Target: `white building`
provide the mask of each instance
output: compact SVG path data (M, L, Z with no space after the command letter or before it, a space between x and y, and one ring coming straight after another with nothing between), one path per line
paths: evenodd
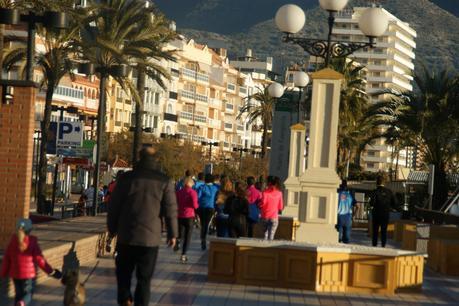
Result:
M390 88L404 92L414 90L412 85L414 70L415 49L416 47L415 39L417 35L415 30L410 27L408 23L402 21L387 11L383 9L384 13L389 17L389 27L385 34L377 39L375 48L365 48L354 53L350 57L356 61L363 64L367 67L367 91L370 95L375 92ZM409 154L402 152L396 161L392 154L393 148L385 144L383 139L376 141L369 146L362 158L363 168L368 171L374 171L387 170L394 167L396 162L400 165L404 166L409 164ZM333 30L334 38L339 41L366 42L368 40L359 29L358 21L365 7L357 7L352 9L342 11L337 14L336 19L336 24Z

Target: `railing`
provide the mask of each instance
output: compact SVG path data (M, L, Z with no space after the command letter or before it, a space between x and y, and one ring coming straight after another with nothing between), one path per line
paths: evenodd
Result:
M189 120L193 120L193 114L189 112L188 112L183 111L179 112L179 117L183 119ZM196 122L207 123L207 117L202 115L194 115L194 118Z
M195 99L199 101L207 103L208 101L208 97L205 95L200 94L196 93L186 90L181 90L181 93L182 97L187 98L193 100Z
M79 89L69 87L65 86L57 86L55 89L54 94L54 98L58 99L60 98L63 100L77 104L81 105L82 107L84 104L84 91Z
M184 76L201 81L205 82L209 82L209 76L205 74L197 72L193 70L186 68L182 68L182 72L183 76Z

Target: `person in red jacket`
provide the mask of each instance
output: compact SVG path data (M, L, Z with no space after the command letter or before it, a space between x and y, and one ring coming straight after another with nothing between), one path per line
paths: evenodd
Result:
M34 288L34 284L36 276L36 270L35 265L37 265L45 272L49 275L57 279L62 278L62 273L58 270L51 267L44 258L38 243L37 237L30 235L32 228L32 223L30 219L20 219L17 223L17 233L13 234L7 248L4 256L0 273L0 277L4 278L9 277L13 279L15 290L15 297L14 301L16 306L26 306L31 305Z
M267 179L267 188L263 191L262 196L260 207L261 221L263 226L264 232L264 238L267 240L273 240L279 223L278 218L279 212L283 211L283 195L281 191L280 180L278 177L270 176Z
M187 252L191 239L195 216L195 211L198 207L198 197L197 193L193 188L194 182L190 175L183 179L184 187L176 192L178 207L179 238L178 239L174 250L178 251L180 247L179 244L182 243L182 252L181 261L186 263L187 259L186 252Z

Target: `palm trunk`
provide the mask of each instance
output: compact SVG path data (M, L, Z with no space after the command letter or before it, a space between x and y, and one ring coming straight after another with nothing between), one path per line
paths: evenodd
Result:
M4 40L5 26L4 24L0 24L0 79L2 79L3 73L3 63L4 45Z
M44 212L46 196L46 185L47 163L46 151L49 135L49 130L52 110L51 110L53 94L54 94L54 82L48 80L48 87L46 91L46 96L44 114L41 126L41 139L39 163L38 195L37 210L40 213Z
M261 156L264 157L266 156L268 141L267 136L268 138L268 124L266 120L264 120L263 123L262 141L261 144L262 148L261 149Z
M444 166L440 164L440 165L435 164L434 181L434 185L433 204L432 206L434 210L439 210L446 201L448 197L448 192L449 188L445 168Z
M145 66L139 64L138 67L137 90L138 91L139 99L136 103L135 108L135 127L133 141L132 164L135 165L137 161L137 157L139 150L140 152L140 147L142 139L142 124L143 106L145 94L145 87L146 79Z

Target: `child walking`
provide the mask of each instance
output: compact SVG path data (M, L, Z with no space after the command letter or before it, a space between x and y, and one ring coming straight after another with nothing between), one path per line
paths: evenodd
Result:
M32 228L32 223L30 219L19 219L16 226L16 233L12 235L11 239L8 245L2 264L0 275L1 278L9 277L13 279L15 290L15 297L14 302L16 306L26 306L31 305L36 275L35 265L37 265L45 272L49 275L57 279L62 278L62 273L58 270L51 267L44 258L38 243L37 237L30 235Z

